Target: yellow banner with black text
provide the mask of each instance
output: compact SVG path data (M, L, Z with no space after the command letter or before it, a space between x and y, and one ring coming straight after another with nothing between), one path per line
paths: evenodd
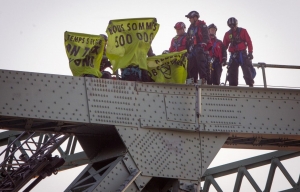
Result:
M106 51L106 55L109 59L113 67L113 71L120 69L125 68L131 65L139 66L139 68L147 70L147 63L146 59L147 57L147 53L150 48L152 42L159 29L159 24L157 23L155 18L138 18L134 19L128 19L112 20L110 21L106 31L108 35L108 43Z
M183 51L166 54L150 57L147 58L148 74L155 82L164 83L176 83L183 84L186 82L187 74L187 63L186 50Z
M105 45L105 41L103 36L98 35L94 35L79 33L70 32L66 31L64 35L65 45L66 52L69 60L69 66L74 76L82 76L86 74L93 75L100 78L102 75L100 71L100 65L103 55Z

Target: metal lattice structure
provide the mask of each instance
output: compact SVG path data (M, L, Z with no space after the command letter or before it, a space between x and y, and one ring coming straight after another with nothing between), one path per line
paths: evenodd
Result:
M208 192L211 185L219 192L223 191L214 178L222 177L230 174L237 173L237 175L233 191L236 192L240 191L240 189L244 175L248 179L251 184L253 188L252 190L258 191L262 191L251 175L247 170L255 168L265 165L270 164L270 168L267 180L264 191L267 192L271 190L272 183L273 181L276 168L278 167L289 182L292 188L291 191L295 191L300 190L299 179L297 183L295 182L280 161L300 156L300 152L281 151L277 151L263 155L262 155L244 160L239 161L217 167L207 170L202 178L203 181L205 181L203 189L203 192Z
M189 191L195 190L196 185L211 169L207 169L221 147L233 148L266 149L300 151L300 123L298 117L300 113L300 91L295 89L255 88L216 86L186 85L147 83L78 77L0 70L0 128L15 131L35 132L41 134L63 134L68 136L67 148L63 151L59 146L55 148L66 162L59 170L63 170L84 164L89 164L86 168L65 191L149 191L174 189ZM238 191L242 179L244 175L249 179L255 190L259 190L249 175L246 168L234 169L238 174L235 191ZM217 186L212 176L207 175L204 191L209 189L209 182ZM78 141L84 152L74 153ZM276 165L283 170L279 161L274 160L269 162L272 166ZM291 181L292 186L296 189L297 183ZM3 135L3 141L8 136ZM114 178L113 185L110 179Z
M56 155L57 154L65 160L65 162L63 166L58 168L60 172L61 171L86 164L90 162L90 161L83 150L82 152L82 149L76 150L80 152L76 152L75 150L77 146L77 149L79 145L76 137L72 135L68 135L70 136L66 139L67 144L64 150L62 146L58 146L55 151ZM7 131L0 133L0 146L4 146L9 145L12 141L16 141L20 147L22 141L28 137L25 136L29 134L29 132L11 131L10 131ZM51 134L49 133L34 133L29 139L38 144L38 149L39 147L47 142L51 136ZM22 152L27 156L26 152L22 150L21 152ZM35 147L36 146L32 145L29 146ZM17 155L21 155L20 153Z
M43 143L40 141L36 142L33 138L36 133L24 132L13 140L10 141L6 149L1 152L0 155L5 154L4 159L0 165L1 169L1 176L0 189L3 191L18 191L31 179L35 177L40 177L39 181L47 176L57 172L56 168L57 168L64 164L64 161L60 158L56 156L52 158L52 152L64 142L68 137L67 135L58 134L54 135L50 135L46 137ZM21 137L25 137L25 140L21 142Z

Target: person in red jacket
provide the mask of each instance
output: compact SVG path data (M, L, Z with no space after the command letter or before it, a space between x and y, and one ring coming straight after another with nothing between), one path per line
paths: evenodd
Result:
M176 52L181 51L186 49L186 41L187 33L185 31L186 27L184 23L182 22L177 22L174 27L176 30L177 35L172 39L171 44L169 50L169 52Z
M208 76L207 84L220 85L220 80L222 72L222 66L226 64L227 56L226 48L221 40L217 39L216 35L217 27L217 26L213 24L209 24L208 29L209 33L212 44L212 48L209 52L209 57L208 64L207 68Z
M253 87L254 82L253 79L254 78L251 72L252 67L253 51L253 47L251 39L246 29L238 27L238 21L235 17L228 18L227 24L231 29L225 33L224 37L223 42L227 50L229 46L230 58L228 68L228 75L227 79L230 86L238 86L238 70L240 64L241 66L246 84L250 87ZM248 54L246 53L248 48Z
M207 61L205 53L206 52L211 48L211 43L210 38L208 33L208 29L206 23L203 21L199 20L200 16L198 12L196 11L192 11L185 15L189 20L191 24L188 29L187 35L187 42L188 60L188 65L187 70L188 74L188 78L193 78L195 83L197 83L199 73L201 81L202 84L206 84L207 76L206 69L206 65Z

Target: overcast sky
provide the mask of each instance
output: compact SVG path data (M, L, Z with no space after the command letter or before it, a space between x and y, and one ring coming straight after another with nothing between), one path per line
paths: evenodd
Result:
M207 25L213 23L218 26L217 37L222 40L225 32L229 30L226 23L228 18L233 16L237 18L240 26L247 29L252 39L254 50L254 63L263 62L268 64L299 65L299 51L300 40L298 36L300 29L300 11L300 0L262 0L243 1L239 0L189 1L168 1L154 0L145 2L140 0L116 1L108 1L50 0L39 1L35 0L18 1L14 0L1 0L0 13L0 23L1 27L0 34L1 41L0 69L17 70L66 75L71 75L64 46L64 31L68 31L95 34L105 33L108 22L112 19L147 17L156 17L160 27L158 33L153 42L153 50L158 55L164 50L169 48L171 39L175 35L174 24L179 21L183 21L188 27L189 21L183 16L192 10L197 10ZM275 69L267 69L267 81L269 85L299 87L300 79L299 70ZM68 171L46 179L34 191L53 191L54 186L56 191L61 191L66 188L79 172L79 168L73 171ZM239 151L237 156L235 150L222 150L212 165L221 164L235 159L257 154L263 151L249 152ZM293 177L296 181L300 171L300 167L292 163L286 163L293 172ZM272 191L288 188L287 182L275 183L276 187ZM262 85L261 69L257 69L256 85ZM258 176L265 175L262 179L260 187L264 188L267 168ZM225 181L222 186L225 191L232 190L233 184L228 185ZM224 67L221 82L225 79L226 70ZM245 84L240 70L240 83Z

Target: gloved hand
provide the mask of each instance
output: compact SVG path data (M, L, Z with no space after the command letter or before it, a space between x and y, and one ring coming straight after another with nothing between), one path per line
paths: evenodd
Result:
M223 58L222 59L221 64L222 66L226 66L227 64L227 58L225 57Z
M248 59L250 60L254 59L253 58L252 52L249 52L248 55Z

